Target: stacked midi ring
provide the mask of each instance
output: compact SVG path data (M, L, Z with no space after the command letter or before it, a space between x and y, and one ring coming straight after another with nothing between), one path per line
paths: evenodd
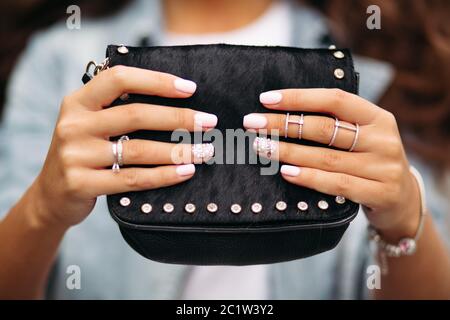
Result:
M339 129L343 129L351 131L355 133L355 135L352 144L348 150L350 152L354 151L355 148L358 140L359 136L360 127L359 124L355 124L355 127L348 126L340 122L339 119L335 118L334 130L330 141L328 145L328 146L332 146L335 142L337 135Z
M123 141L128 141L129 137L125 135L121 137L115 142L113 142L112 146L112 150L113 156L115 160L112 167L112 171L117 174L120 170L120 166L124 165L123 164Z
M298 129L298 139L300 140L302 139L302 135L304 122L304 115L302 114L301 113L300 118L298 121L290 119L290 114L288 113L286 114L285 123L285 130L284 137L287 138L288 136L288 128L289 124L296 124L299 126Z

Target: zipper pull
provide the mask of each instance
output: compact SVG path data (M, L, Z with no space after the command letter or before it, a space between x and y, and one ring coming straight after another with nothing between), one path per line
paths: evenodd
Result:
M109 66L109 58L106 58L102 63L98 64L94 61L89 61L86 67L85 73L82 77L82 82L85 84L91 80L92 80L94 76L98 75L98 73L108 68Z

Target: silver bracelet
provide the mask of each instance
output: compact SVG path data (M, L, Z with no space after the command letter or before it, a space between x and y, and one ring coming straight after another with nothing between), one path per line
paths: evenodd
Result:
M376 229L369 225L369 238L377 244L378 249L382 256L395 257L408 256L412 255L416 252L417 246L417 242L423 230L426 213L425 191L424 186L423 179L418 170L411 166L410 167L410 171L415 178L418 186L421 199L420 210L420 219L418 228L416 233L413 238L407 237L403 238L396 244L391 244L383 240L381 236Z

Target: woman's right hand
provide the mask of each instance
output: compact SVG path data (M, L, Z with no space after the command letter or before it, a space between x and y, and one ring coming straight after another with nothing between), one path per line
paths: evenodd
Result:
M135 103L106 109L113 101L124 93L131 93L176 98L187 98L196 91L196 83L169 74L122 66L116 66L102 72L79 90L64 98L47 157L41 172L30 190L38 209L34 212L36 221L45 224L56 224L67 228L80 222L91 212L99 195L157 188L176 184L189 179L194 175L195 167L192 163L208 159L194 159L191 153L191 145L167 143L136 139L123 142L123 156L125 164L138 165L162 165L157 167L147 168L132 167L122 169L115 174L110 168L115 161L112 151L112 143L107 139L112 136L118 136L137 130L155 130L172 131L176 129L199 130L206 130L216 126L217 116L188 109ZM191 164L173 165L180 157Z

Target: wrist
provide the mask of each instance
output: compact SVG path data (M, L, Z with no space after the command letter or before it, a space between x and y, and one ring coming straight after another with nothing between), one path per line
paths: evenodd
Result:
M70 227L58 219L56 214L53 211L38 178L37 178L28 190L22 199L25 206L24 212L29 225L34 229L39 229L52 230L64 233Z
M421 192L416 179L413 174L409 174L408 192L405 193L409 195L404 199L407 199L407 203L400 208L397 213L400 218L393 224L390 225L385 228L378 230L381 236L387 241L396 243L401 239L406 237L413 238L416 234L420 223L422 212Z

